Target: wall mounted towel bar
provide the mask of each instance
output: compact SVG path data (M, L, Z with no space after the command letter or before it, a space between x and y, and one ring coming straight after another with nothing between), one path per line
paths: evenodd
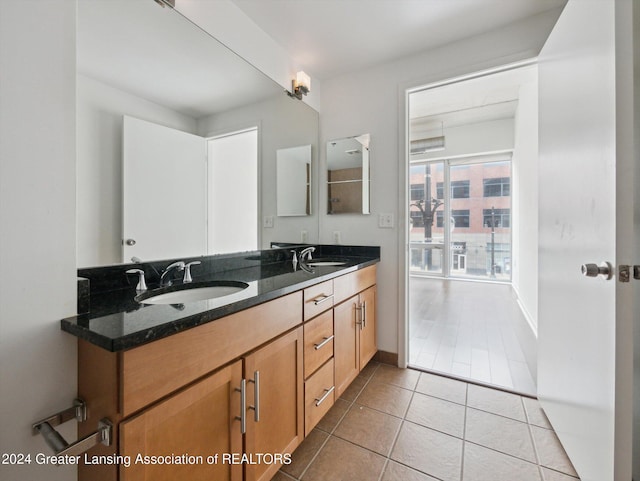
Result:
M98 424L98 430L70 444L63 437L54 427L73 419L82 422L86 420L86 405L84 401L80 399L75 399L73 406L41 420L32 425L32 435L41 434L46 442L56 455L78 455L101 443L107 446L111 445L112 429L112 423L107 419L102 419Z

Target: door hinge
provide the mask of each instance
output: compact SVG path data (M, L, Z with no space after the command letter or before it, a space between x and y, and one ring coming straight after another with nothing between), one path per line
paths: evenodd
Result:
M628 265L619 265L618 268L618 278L619 282L624 282L626 283L630 281L630 266Z

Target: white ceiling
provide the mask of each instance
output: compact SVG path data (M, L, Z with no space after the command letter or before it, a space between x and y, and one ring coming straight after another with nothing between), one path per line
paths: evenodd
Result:
M461 39L482 33L564 5L567 0L231 0L248 16L287 51L291 57L315 77L324 79L417 53Z
M221 112L256 102L272 96L283 95L283 88L171 8L163 8L149 0L79 0L78 5L77 46L77 72L106 84L197 119L215 112Z

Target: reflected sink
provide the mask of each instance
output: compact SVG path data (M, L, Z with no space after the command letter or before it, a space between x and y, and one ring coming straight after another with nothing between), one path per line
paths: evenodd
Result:
M318 259L313 259L303 262L308 266L339 266L347 264L349 262L344 260L332 258L316 258Z
M214 283L209 283L205 286L193 286L188 284L184 285L180 285L177 289L152 295L153 291L144 293L136 297L137 301L142 304L181 304L212 299L216 299L238 293L250 286L246 283L237 281L218 281Z

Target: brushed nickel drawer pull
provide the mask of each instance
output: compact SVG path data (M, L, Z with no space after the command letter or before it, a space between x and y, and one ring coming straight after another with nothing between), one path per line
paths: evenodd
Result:
M319 344L314 344L314 349L317 350L318 350L328 343L332 340L333 340L335 336L333 335L332 335L328 337L324 337L322 342L318 343Z
M335 296L332 294L330 295L324 295L313 300L314 304L317 305L321 304L326 301L333 298Z
M315 399L316 401L315 405L316 407L320 405L321 403L325 401L328 396L334 391L335 387L333 385L331 388L327 389L325 389L325 393L321 398L317 398Z

